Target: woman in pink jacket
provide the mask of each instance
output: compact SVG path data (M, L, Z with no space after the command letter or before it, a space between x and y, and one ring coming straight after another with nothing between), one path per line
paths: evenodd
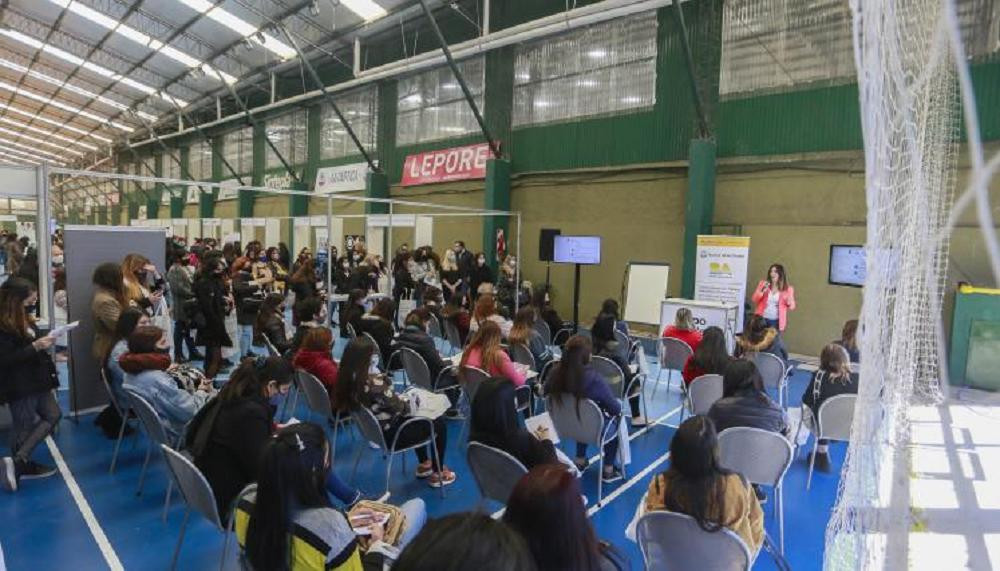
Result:
M482 323L463 353L460 363L460 371L467 366L476 367L485 371L492 377L502 377L508 379L517 387L523 386L527 378L514 365L510 358L501 346L501 333L500 328L495 322L487 320Z
M772 264L769 268L767 278L760 281L752 295L752 299L756 306L755 313L761 315L770 327L774 327L783 332L787 327L787 312L795 310L796 304L793 287L788 283L784 267L780 264Z

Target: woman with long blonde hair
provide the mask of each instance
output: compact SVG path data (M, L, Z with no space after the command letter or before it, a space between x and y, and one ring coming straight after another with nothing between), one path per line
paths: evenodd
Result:
M132 253L126 255L121 264L124 285L127 302L144 309L149 309L158 305L162 298L162 289L163 279L149 259L140 254ZM151 291L147 284L151 277L155 288Z
M503 377L508 379L516 386L523 386L526 380L526 376L516 368L507 354L501 347L501 334L499 326L491 321L485 321L476 332L463 352L460 363L459 374L460 378L464 379L465 367L475 367L486 371L491 377Z

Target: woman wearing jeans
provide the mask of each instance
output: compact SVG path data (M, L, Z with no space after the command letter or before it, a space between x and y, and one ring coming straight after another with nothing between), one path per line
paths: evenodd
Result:
M0 459L0 486L16 492L20 479L42 478L53 475L56 469L31 460L32 451L55 429L62 415L52 390L59 386L54 364L47 351L56 340L51 336L39 337L32 317L38 298L36 287L29 281L19 278L10 278L0 288L0 370L4 371L3 379L0 383L0 403L9 403L12 419L11 456Z

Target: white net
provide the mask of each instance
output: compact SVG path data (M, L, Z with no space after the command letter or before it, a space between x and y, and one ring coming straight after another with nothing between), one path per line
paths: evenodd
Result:
M861 318L863 359L860 388L849 449L844 465L838 499L827 529L825 561L826 569L871 569L904 568L907 564L906 542L910 529L908 482L909 408L914 401L939 401L945 376L941 313L950 229L957 208L954 200L961 119L965 112L974 185L957 203L966 204L986 193L989 166L1000 166L1000 161L984 164L971 89L954 0L850 0L865 149L867 213L867 273ZM997 250L987 199L979 202L981 223L991 254Z

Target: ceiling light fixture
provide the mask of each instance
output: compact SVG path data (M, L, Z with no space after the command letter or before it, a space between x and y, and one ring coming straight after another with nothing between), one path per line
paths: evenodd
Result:
M114 19L83 4L77 0L48 0L106 29L117 33L139 44L178 62L190 68L195 68L209 65L140 31ZM227 73L218 71L226 83L235 83L237 78ZM218 77L214 71L209 75Z
M56 85L71 92L91 98L120 110L126 110L129 106L75 85L34 70L29 69L21 65L6 59L0 57L0 65L21 73L25 73L29 76L51 84ZM140 115L151 121L155 121L157 117L148 113L140 112Z
M47 161L57 160L58 161L66 161L65 157L57 154L3 138L0 138L0 145L6 146L10 152L18 152L25 155Z
M174 101L182 102L184 107L188 103L164 93L155 88L117 73L109 69L74 55L62 49L40 41L32 37L11 29L0 29L0 34L73 64L82 67L111 80L126 85L149 95L155 95L173 104Z
M134 128L119 122L110 120L110 118L98 115L84 110L78 107L64 103L51 97L47 97L2 81L0 81L0 90L6 90L25 97L77 114L103 124L109 124L118 129L128 132L133 132Z
M284 60L293 58L298 54L292 47L272 36L260 32L259 28L225 10L218 5L206 0L178 0L178 1L211 19L234 31L244 38L253 36L253 40Z
M5 116L0 116L0 122L14 126L18 128L63 141L67 143L76 145L96 152L99 148L95 145L88 144L57 133L53 131L49 131L27 124L20 122Z
M60 122L41 115L37 112L32 112L26 111L17 107L0 102L0 109L5 109L16 114L72 132L85 136L88 136L104 143L111 143L112 139L104 137L77 127L70 125L64 121Z
M340 3L367 22L375 20L385 16L388 12L381 6L372 0L341 0Z
M65 145L61 145L57 143L53 143L24 133L3 127L0 127L0 133L3 133L42 145L53 147L64 152L77 156L83 156L84 153L82 152L67 148Z

